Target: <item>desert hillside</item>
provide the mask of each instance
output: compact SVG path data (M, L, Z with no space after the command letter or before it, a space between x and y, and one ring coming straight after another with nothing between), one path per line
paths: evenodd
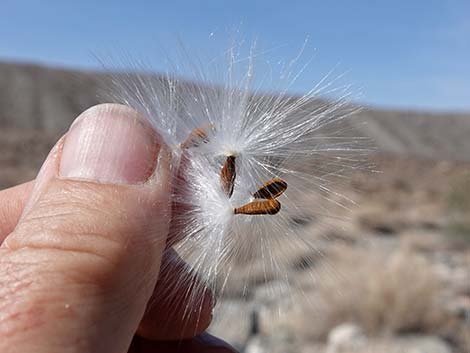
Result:
M350 174L335 190L355 203L346 209L337 206L333 195L330 209L337 216L332 220L316 210L321 200L306 192L298 200L308 206L309 213L292 215L292 224L307 241L315 245L290 253L286 278L278 278L263 272L256 261L234 268L232 278L218 300L218 310L210 330L227 340L243 353L397 353L402 352L425 353L469 353L470 343L470 114L445 114L382 110L366 107L351 120L353 134L371 138L377 148L369 157L374 170L366 168ZM24 64L0 63L0 189L33 179L51 146L81 111L99 102L100 87L106 87L107 75L97 73L63 70ZM282 251L282 243L278 248L269 251ZM295 288L285 282L296 282Z
M63 70L24 64L0 63L0 128L10 128L33 129L55 134L64 132L75 117L86 108L99 102L108 79L106 75L95 73ZM382 110L365 107L354 119L364 123L358 127L362 136L367 136L373 139L380 151L438 159L470 161L470 119L470 114L436 114L405 111Z

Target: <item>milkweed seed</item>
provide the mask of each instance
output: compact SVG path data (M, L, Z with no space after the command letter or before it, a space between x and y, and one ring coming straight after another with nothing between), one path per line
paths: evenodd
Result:
M287 188L287 183L283 180L279 178L274 178L262 185L260 189L253 194L253 197L259 199L273 199L279 197Z
M181 149L186 149L199 146L201 142L206 143L208 142L207 129L203 128L196 128L191 132L187 138L181 145ZM208 126L211 127L211 125Z
M252 196L256 199L262 199L264 200L254 201L233 209L234 214L257 215L273 215L278 213L281 208L280 201L274 200L286 191L288 185L285 181L279 178L273 178L261 186ZM232 155L226 157L225 161L220 174L220 183L225 194L230 198L233 194L236 176L236 157ZM208 137L207 130L214 128L212 124L204 127L194 129L187 138L181 145L181 149L187 149L198 146L202 143L208 143Z
M234 186L236 175L235 156L228 156L221 171L220 178L222 187L225 193L230 197L232 196L234 188Z
M268 200L256 201L251 202L240 207L234 209L234 214L257 215L273 215L279 212L281 208L281 204L277 200L273 199Z

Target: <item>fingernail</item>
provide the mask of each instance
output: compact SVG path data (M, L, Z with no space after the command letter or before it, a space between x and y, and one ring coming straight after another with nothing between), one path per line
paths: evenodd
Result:
M65 178L84 180L115 184L138 184L146 181L154 171L160 147L156 133L144 124L137 113L129 109L105 109L98 106L83 113L72 126L65 139L60 164L60 175Z

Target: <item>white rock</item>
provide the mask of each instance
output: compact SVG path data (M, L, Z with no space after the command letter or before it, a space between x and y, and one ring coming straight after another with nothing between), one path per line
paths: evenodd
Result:
M409 335L411 336L385 337L371 338L365 343L361 347L344 345L344 346L333 348L329 345L325 353L452 353L452 349L448 344L438 337L434 336L425 336Z
M218 302L216 309L216 314L208 330L212 334L223 339L228 342L233 346L238 349L244 346L250 337L251 324L250 319L252 310L252 305L243 301L229 300L222 300Z
M269 351L269 345L268 347L269 342L267 342L264 340L258 337L254 337L248 342L244 350L244 353L268 353Z
M413 353L452 353L452 350L448 344L438 337L434 336L412 336L408 337L399 339L400 343L399 344L406 352Z
M331 330L328 336L328 346L327 353L339 353L345 351L351 351L355 349L363 347L367 345L367 338L362 329L358 326L354 324L350 323L344 323Z

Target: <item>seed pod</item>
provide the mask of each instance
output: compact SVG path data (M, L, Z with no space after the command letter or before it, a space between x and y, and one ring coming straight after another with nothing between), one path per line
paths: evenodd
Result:
M273 199L279 197L287 188L287 183L283 180L279 178L274 178L264 184L260 189L253 194L253 197L259 199Z
M228 156L221 171L221 173L220 178L222 187L225 193L230 197L232 196L233 192L236 175L235 156Z
M273 215L279 212L281 208L281 204L277 200L273 199L268 200L256 201L251 202L240 207L234 209L234 214L257 215Z

